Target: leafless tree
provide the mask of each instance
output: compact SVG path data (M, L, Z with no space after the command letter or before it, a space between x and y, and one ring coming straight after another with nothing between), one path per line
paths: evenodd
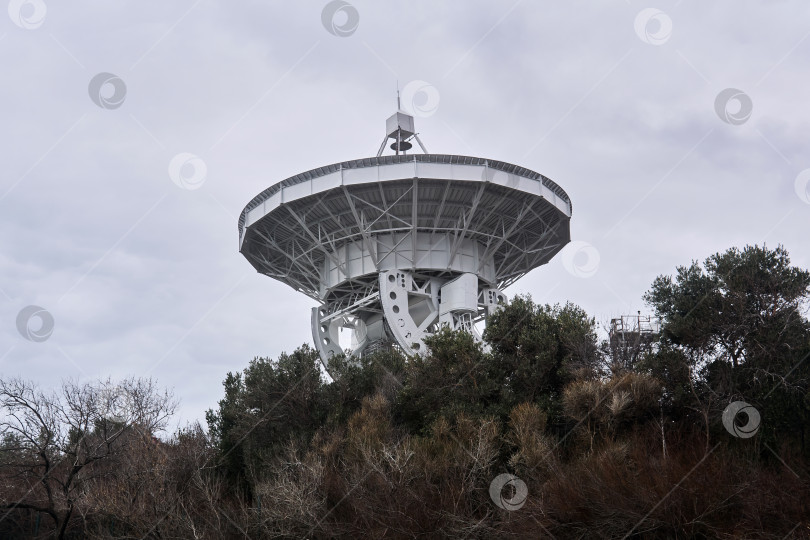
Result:
M78 515L83 523L82 502L95 482L108 480L126 472L120 463L133 439L151 439L163 429L178 404L169 391L159 389L153 380L128 378L116 384L109 380L86 383L65 381L57 391L45 392L33 383L20 379L0 379L0 434L3 438L1 480L9 489L0 490L0 521L7 519L16 511L25 509L43 513L51 518L56 538L64 538L72 518Z

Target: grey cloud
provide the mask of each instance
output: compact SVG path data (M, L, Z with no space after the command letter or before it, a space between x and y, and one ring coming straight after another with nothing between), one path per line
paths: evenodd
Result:
M726 1L700 7L684 3L660 7L673 21L672 36L662 45L645 44L634 34L634 18L643 6L519 3L471 2L354 3L361 18L355 34L342 38L328 34L321 22L322 3L131 2L75 2L68 8L52 1L40 28L24 31L7 18L0 21L0 44L3 169L0 178L0 294L0 369L55 385L62 377L142 375L162 359L152 373L183 398L181 420L199 419L221 396L220 380L258 355L274 356L308 341L310 300L253 271L237 252L236 217L249 199L269 185L295 173L329 163L373 155L395 102L394 87L418 79L434 84L442 97L435 115L417 119L421 138L432 152L472 154L513 162L548 175L566 189L573 201L572 237L593 244L600 252L600 267L592 278L578 278L565 271L559 257L511 287L509 294L528 292L541 302L577 302L599 319L644 308L640 298L656 275L736 244L784 243L797 263L810 264L810 207L794 195L795 174L810 166L802 146L810 119L805 103L810 41L804 41L809 15L799 0L759 6ZM22 340L14 322L20 308L40 304L55 316L54 334L42 344ZM754 113L743 126L724 125L713 111L716 94L731 86L750 94ZM180 190L167 175L170 159L183 151L203 158L209 171L204 184L195 191ZM99 72L116 73L127 85L126 99L119 109L102 110L89 99L88 82Z

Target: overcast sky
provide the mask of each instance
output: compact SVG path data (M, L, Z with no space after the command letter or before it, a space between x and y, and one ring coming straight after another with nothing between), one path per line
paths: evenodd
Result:
M478 156L514 163L547 175L567 191L573 203L572 246L507 290L508 294L529 293L540 302L576 302L600 321L646 308L640 298L656 276L730 247L750 244L785 245L797 265L810 268L810 172L809 136L810 6L806 1L641 2L637 0L602 2L362 1L348 3L199 0L91 2L7 1L8 17L0 13L0 112L0 376L24 376L49 387L64 379L153 375L183 401L177 422L196 421L221 398L225 373L243 369L254 356L275 357L311 340L308 318L314 301L255 271L237 251L237 216L251 198L278 180L321 165L374 155L384 134L384 120L394 111L397 80L429 152ZM31 304L47 310L19 329L18 315ZM38 327L53 317L52 334Z

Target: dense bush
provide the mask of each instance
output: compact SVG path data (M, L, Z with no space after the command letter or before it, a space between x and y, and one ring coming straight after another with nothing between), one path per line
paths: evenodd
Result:
M728 251L656 279L645 298L663 321L660 340L629 352L599 342L594 321L580 307L536 305L530 297L517 297L489 319L483 345L466 333L443 330L429 339L426 355L408 358L393 350L361 358L334 357L325 375L315 352L306 345L275 360L255 358L242 373L228 373L218 407L207 412L208 434L195 426L160 441L138 423L125 424L110 456L88 467L67 519L60 498L53 509L58 519L40 523L43 537L60 524L65 537L132 538L494 538L810 538L810 452L806 440L810 415L810 324L807 319L810 273L791 266L785 250L755 247ZM0 524L0 537L24 537L37 526L35 502L48 499L40 487L34 499L13 503L22 491L8 491ZM7 433L0 454L0 481L10 485L36 452L36 444ZM722 423L724 409L733 401L748 401L761 415L762 423L754 438L735 438ZM490 493L491 483L506 472L520 479L500 492ZM83 441L106 425L104 415L96 426L65 441ZM64 457L64 450L53 448L53 457Z

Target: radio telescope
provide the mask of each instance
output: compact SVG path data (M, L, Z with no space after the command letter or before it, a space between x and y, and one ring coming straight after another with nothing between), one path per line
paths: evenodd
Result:
M571 201L560 186L541 174L513 164L476 157L428 153L415 131L414 117L400 110L387 119L385 137L376 156L328 165L303 172L272 185L250 201L239 216L239 250L259 273L275 278L318 302L311 315L313 340L325 367L330 356L341 354L340 332L351 331L351 354L362 355L393 345L410 355L425 350L423 340L444 326L466 330L480 340L476 326L508 301L502 290L535 268L546 263L570 241ZM409 153L415 140L424 153ZM393 155L382 155L389 140Z

